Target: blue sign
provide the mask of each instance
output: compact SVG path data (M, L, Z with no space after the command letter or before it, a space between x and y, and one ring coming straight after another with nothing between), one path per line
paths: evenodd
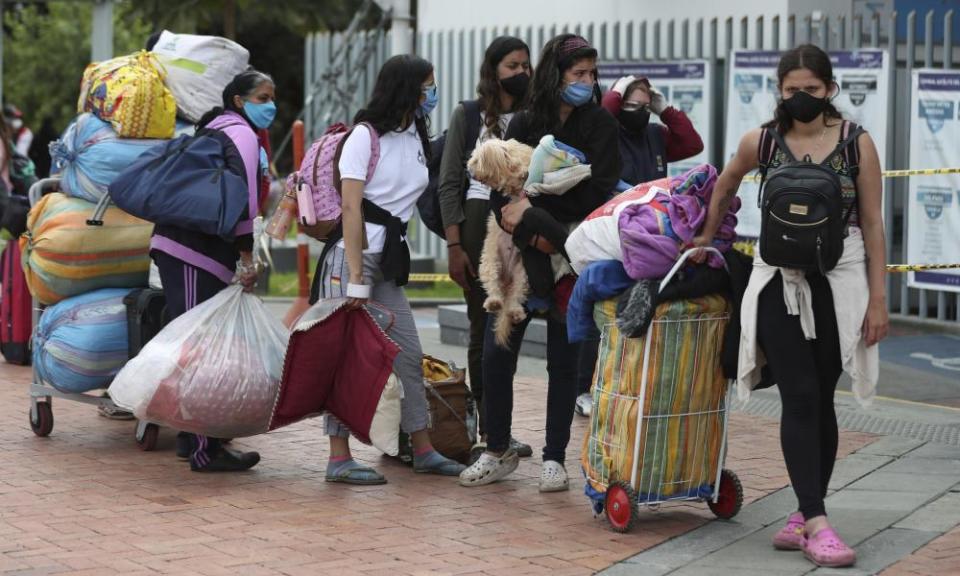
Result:
M954 116L954 102L947 100L920 99L918 102L919 108L919 116L925 119L928 127L932 133L938 133L944 126L946 121L952 120Z
M764 85L764 76L761 74L751 74L737 73L734 77L734 89L739 93L741 101L745 104L749 104L753 99L754 94L762 90Z

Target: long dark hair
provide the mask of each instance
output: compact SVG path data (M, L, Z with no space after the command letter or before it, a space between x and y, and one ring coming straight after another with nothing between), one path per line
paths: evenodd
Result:
M574 34L561 34L548 41L544 46L533 76L531 95L530 112L532 121L530 125L534 133L541 135L554 132L560 123L559 114L561 99L560 95L564 88L563 73L570 68L578 61L584 59L596 59L598 55L597 50L587 44L585 40ZM597 104L600 100L599 89L595 84L593 99ZM570 43L579 43L580 47L569 49Z
M499 82L497 69L502 60L509 54L518 50L525 51L529 58L530 52L528 45L521 39L511 36L500 36L492 41L486 50L480 70L480 77L477 87L477 92L481 106L485 113L484 118L484 124L498 139L503 136L499 123L501 114L509 111L501 110L500 95L501 88ZM522 99L514 100L513 111L524 107L528 98L526 94Z
M234 96L240 96L241 100L249 96L263 83L275 84L271 76L251 67L235 76L231 82L227 84L222 93L222 106L218 106L205 113L197 124L198 129L203 128L218 116L229 110L237 113L243 117L256 133L257 129L247 117L242 107L238 108L234 102Z
M429 131L429 118L417 113L420 104L419 99L422 93L422 85L434 70L433 65L426 60L414 55L396 55L386 61L379 72L370 98L366 106L356 113L353 123L367 122L381 135L394 131L402 130L413 120L422 143L424 156L429 160L430 154Z
M792 71L800 69L807 69L827 86L828 94L831 85L835 84L831 62L828 54L818 47L812 44L803 44L784 53L779 62L777 70L778 86L782 86L786 76ZM793 119L787 111L783 99L780 99L774 113L774 118L762 126L766 128L776 128L780 134L785 134L793 127ZM823 113L826 118L842 119L842 115L829 100Z

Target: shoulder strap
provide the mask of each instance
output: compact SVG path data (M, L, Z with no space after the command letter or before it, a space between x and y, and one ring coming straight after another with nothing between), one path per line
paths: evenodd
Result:
M769 128L767 131L775 144L777 149L781 150L787 158L788 162L797 162L796 158L791 151L780 133L774 128ZM772 159L774 150L771 150L769 159Z
M371 181L379 161L381 151L380 148L380 135L370 123L366 122L361 122L367 129L370 135L371 145L371 152L370 159L368 163L367 174L367 182Z
M859 161L860 157L859 152L858 137L866 131L860 126L854 123L845 120L841 132L841 139L835 148L824 160L821 164L827 167L836 155L843 153L852 177L855 179L859 171Z
M482 120L479 100L465 100L460 102L463 107L465 119L465 143L464 147L465 157L468 157L475 147L480 134Z

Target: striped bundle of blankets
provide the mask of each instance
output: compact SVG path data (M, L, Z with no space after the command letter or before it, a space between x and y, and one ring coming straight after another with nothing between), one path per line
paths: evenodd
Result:
M645 338L624 338L616 327L616 298L599 302L594 307L594 318L602 333L599 360L593 388L594 411L582 451L582 465L587 481L585 492L596 501L602 500L608 485L615 481L630 482L635 466L637 471L636 491L640 502L656 502L667 499L710 496L715 482L720 452L724 438L724 416L727 385L720 366L720 350L730 308L727 300L718 294L702 298L664 303L657 308L653 323L639 447L636 462L634 456L644 365Z

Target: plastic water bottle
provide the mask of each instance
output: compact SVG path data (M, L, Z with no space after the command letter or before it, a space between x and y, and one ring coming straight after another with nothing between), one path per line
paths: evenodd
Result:
M267 235L278 240L283 240L288 234L291 224L295 220L297 213L297 199L294 192L288 190L284 194L269 221L265 230Z

